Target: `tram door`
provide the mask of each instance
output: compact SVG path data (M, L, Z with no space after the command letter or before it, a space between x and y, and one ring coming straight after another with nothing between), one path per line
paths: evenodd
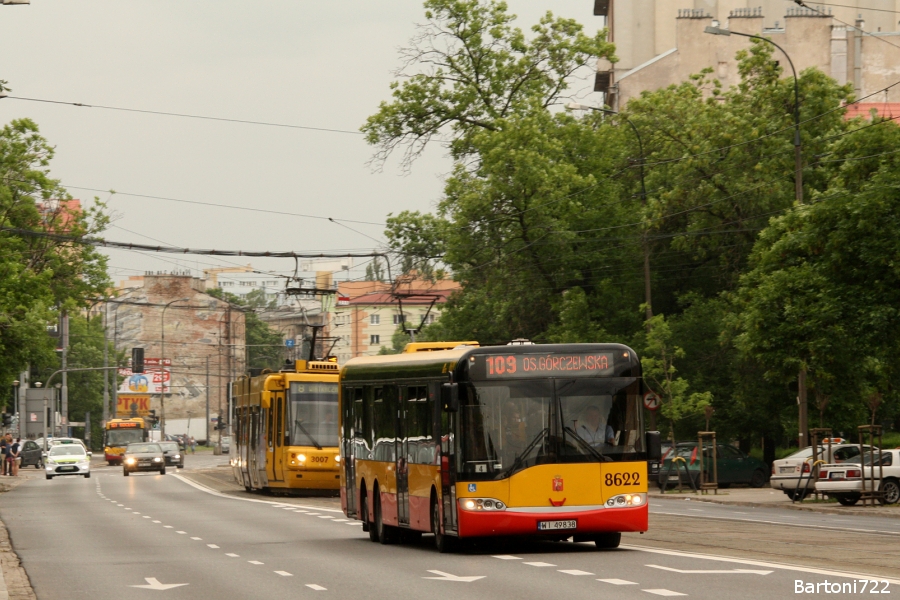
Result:
M399 390L399 400L397 404L396 437L396 466L397 486L398 520L400 524L409 524L410 519L409 510L409 444L407 422L407 415L410 409L409 402L415 402L415 396L416 388L412 387L401 386Z
M284 416L284 394L280 392L273 395L274 428L273 453L269 460L273 466L273 481L284 481L284 441L285 437L284 428L285 421Z

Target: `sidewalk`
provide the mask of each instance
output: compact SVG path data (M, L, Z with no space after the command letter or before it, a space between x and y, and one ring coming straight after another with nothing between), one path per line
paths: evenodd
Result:
M772 508L818 512L826 514L859 515L900 518L900 504L886 505L845 507L832 500L816 500L812 495L802 502L792 502L782 491L769 488L740 488L732 487L728 489L718 490L718 493L696 494L689 489L681 493L671 490L664 494L654 487L648 494L651 499L670 500L687 500L727 505Z
M11 545L7 530L4 524L0 521L0 600L37 600L27 575ZM10 491L25 481L45 475L43 470L30 470L26 472L19 470L19 477L6 477L0 476L0 494Z

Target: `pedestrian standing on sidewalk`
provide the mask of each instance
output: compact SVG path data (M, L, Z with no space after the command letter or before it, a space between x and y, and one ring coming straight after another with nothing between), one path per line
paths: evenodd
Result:
M2 475L7 475L7 468L8 464L6 459L8 455L9 449L5 435L0 441L0 462L2 462Z
M14 475L14 466L15 462L14 449L14 443L11 434L7 433L4 440L6 444L6 452L4 457L5 469L5 474L9 476Z
M20 456L21 444L21 439L17 437L17 440L12 444L10 452L12 475L17 477L18 473L19 460L21 460Z
M197 446L195 439L191 435L190 440L190 445L192 454L194 454Z

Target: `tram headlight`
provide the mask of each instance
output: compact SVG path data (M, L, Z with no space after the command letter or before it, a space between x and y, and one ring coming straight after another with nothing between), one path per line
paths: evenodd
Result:
M297 455L297 458L300 463L302 463L306 461L306 456L302 453Z
M336 463L340 463L341 461L341 457L340 455L336 455L335 457L335 461Z

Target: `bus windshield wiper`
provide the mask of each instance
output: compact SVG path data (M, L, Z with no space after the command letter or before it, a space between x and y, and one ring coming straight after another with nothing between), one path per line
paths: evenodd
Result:
M543 428L522 452L516 458L512 466L505 472L504 477L506 477L514 473L524 460L525 458L549 432L549 428Z
M572 428L565 426L564 431L572 434L572 436L580 446L587 449L593 456L601 461L609 461L610 459L598 451L585 440L579 436L577 434Z
M305 428L302 423L299 419L295 419L295 423L300 430L311 440L313 444L318 450L322 450L322 447L316 440Z

